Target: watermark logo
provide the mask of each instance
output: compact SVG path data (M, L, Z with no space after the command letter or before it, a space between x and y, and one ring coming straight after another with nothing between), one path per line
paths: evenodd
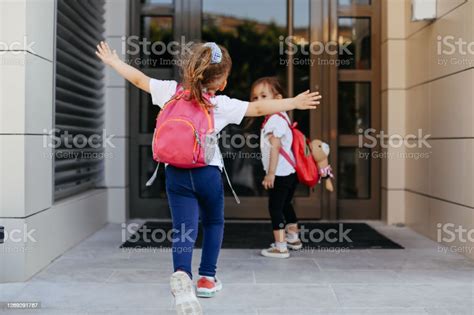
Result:
M192 41L186 41L185 36L181 36L179 41L169 41L171 42L156 41L152 42L152 41L146 38L141 38L138 36L131 36L127 37L123 36L122 39L122 53L124 54L135 55L140 54L148 56L151 55L162 55L166 53L175 56L192 53L191 47L195 43Z
M23 36L23 41L14 41L8 42L0 41L0 65L9 66L25 66L26 61L24 56L25 56L27 51L33 54L36 53L34 48L37 43L33 41L29 41L27 36Z
M349 47L351 43L349 42L340 43L335 41L324 42L318 41L303 43L295 36L279 36L279 52L280 56L285 56L285 58L280 58L280 65L289 66L290 62L296 66L313 66L317 63L318 66L328 65L345 66L350 65L350 59L334 58L320 58L323 56L352 56L353 54Z
M437 242L446 244L455 243L462 245L440 246L438 247L438 251L445 253L449 252L469 254L474 252L474 229L467 229L460 225L456 225L453 223L437 223Z
M44 147L57 149L62 147L68 149L78 149L91 148L96 149L109 147L116 148L112 141L115 135L108 135L105 128L103 129L101 134L92 134L90 135L71 133L66 130L64 131L56 128L51 130L43 129L43 145Z
M308 242L319 243L323 241L330 243L345 243L343 242L351 243L353 242L349 235L352 229L348 229L344 228L344 224L340 223L337 229L329 229L325 230L319 229L308 229L303 225L301 225L300 230L300 238L303 243Z
M15 55L17 55L24 54L26 50L27 51L34 54L36 53L34 47L37 43L33 41L31 42L29 41L27 36L23 36L23 41L18 41L6 42L0 41L0 56L2 56L8 53Z
M313 55L320 55L325 54L333 56L336 55L352 55L351 50L347 47L352 43L348 42L339 44L338 42L334 41L330 41L325 43L320 41L313 41L305 45L301 45L297 44L295 36L280 36L279 39L280 40L279 47L280 55L286 55L293 56L299 54L299 53L306 56Z
M184 223L177 229L173 228L168 230L160 228L150 228L145 225L141 225L137 223L133 223L129 224L122 223L122 243L127 241L133 243L139 242L150 243L162 243L166 241L171 242L194 242L193 235L198 232L193 229L187 229Z
M258 149L260 144L259 143L259 138L260 138L258 134L232 134L224 131L220 134L221 143L222 147L228 149L241 149L246 147L252 149Z
M464 243L469 243L474 244L474 229L466 229L460 225L456 226L455 224L451 223L441 224L443 223L437 223L437 242L451 243L457 241Z
M359 133L358 140L359 148L367 148L371 149L375 148L379 146L383 148L398 148L402 147L413 148L432 148L428 141L431 136L430 134L424 135L422 129L418 129L418 135L408 134L404 136L397 134L390 135L386 134L383 130L377 133L377 130L373 128L370 128L365 130L359 128Z
M181 61L180 56L193 54L191 48L196 42L186 40L185 36L181 36L179 41L152 41L146 38L141 38L138 36L131 36L127 37L123 36L122 41L121 50L123 55L127 55L132 57L136 57L125 61L136 66L156 67L161 66L181 66ZM170 58L165 58L166 55Z
M27 225L28 224L24 224L22 229L14 229L8 230L4 228L2 229L3 239L3 243L11 242L16 243L24 243L33 242L33 243L37 241L34 235L36 233L36 229L29 229Z
M453 65L457 65L473 67L474 63L474 42L467 41L460 37L456 37L451 35L445 36L440 36L440 34L437 38L437 43L438 65L444 65L442 66Z

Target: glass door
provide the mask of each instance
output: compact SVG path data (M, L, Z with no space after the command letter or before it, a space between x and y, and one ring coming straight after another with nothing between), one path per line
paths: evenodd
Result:
M278 76L286 88L289 97L307 89L319 90L325 98L317 111L296 111L289 113L308 137L321 139L331 145L330 161L336 176L334 194L322 190L319 184L314 191L302 186L298 187L294 205L300 219L380 219L380 160L370 159L370 149L360 148L358 144L359 134L368 128L380 129L380 2L373 0L245 0L233 1L211 0L143 0L131 2L131 35L151 43L177 41L215 41L229 48L234 63L225 94L248 101L252 82L262 76ZM262 119L246 119L240 126L231 125L222 132L221 147L227 169L242 201L242 205L236 205L226 184L226 219L268 219L266 192L262 188L263 170L259 156L259 136ZM150 96L131 87L130 92L130 195L131 217L154 218L170 218L166 199L163 168L153 187L145 187L145 183L155 168L150 147L155 120L159 108L151 105ZM161 51L145 55L141 49L139 54L130 54L129 62L156 78L180 80L174 56ZM335 47L346 47L341 54L334 54L327 50Z
M229 78L225 94L240 99L249 100L252 81L264 76L277 76L286 88L289 97L309 89L318 89L318 79L312 76L311 63L313 56L307 52L311 39L311 0L242 0L236 1L202 0L202 40L217 42L227 47L233 60L233 68ZM221 136L221 148L226 166L235 189L241 200L240 206L235 204L229 189L226 184L226 217L240 219L269 218L267 207L267 193L261 185L264 173L260 157L259 139L261 125L264 118L245 119L241 126L231 125L224 129ZM300 184L295 195L294 207L299 218L314 219L321 218L321 201L319 188L313 191ZM309 112L296 111L290 114L307 136L314 137L318 134L318 128L321 117L317 111ZM284 52L288 47L287 40L294 46L297 54L288 54Z
M319 89L321 76L311 67L313 56L305 52L315 33L313 25L315 18L314 12L319 12L314 0L250 0L230 1L208 0L143 0L131 2L131 35L151 43L175 40L196 41L214 41L224 45L229 49L234 62L226 94L232 97L248 100L251 82L263 76L278 76L290 96L308 89ZM262 189L263 169L259 156L259 136L262 119L245 119L241 126L230 126L223 131L221 145L226 165L235 188L242 200L242 205L236 205L226 185L226 218L245 219L267 219L268 215L266 192ZM150 96L131 87L130 92L130 195L131 217L170 218L166 199L163 168L159 173L159 178L152 187L145 187L146 180L153 173L155 165L151 157L150 145L156 116L160 108L152 106ZM158 52L150 55L136 54L130 56L130 61L151 76L164 79L179 79L173 56ZM296 193L295 208L300 218L321 219L321 194L318 187L315 192L301 185ZM307 135L313 138L321 134L321 116L319 111L290 113ZM295 56L287 56L280 48L288 38L298 48ZM322 24L321 15L316 18Z
M370 0L330 0L330 40L336 41L341 49L337 56L338 66L330 69L329 79L331 86L329 93L331 108L330 116L331 128L330 136L331 147L336 149L332 155L332 164L336 172L336 191L330 203L332 216L341 219L380 219L380 159L371 159L371 149L359 146L359 136L370 128L376 131L380 130L380 25L380 1Z
M128 62L135 67L139 68L151 77L165 80L178 79L178 73L176 55L173 50L166 47L177 47L169 44L173 41L180 42L181 37L187 40L200 38L200 30L198 26L200 22L200 8L199 1L185 0L141 0L131 2L130 36L127 40L128 54ZM130 160L130 218L171 218L166 198L164 175L164 168L161 167L156 182L150 187L146 187L145 184L155 170L156 164L152 157L151 145L156 117L159 112L160 108L151 104L151 96L133 87L129 87L130 123L130 140L129 144Z

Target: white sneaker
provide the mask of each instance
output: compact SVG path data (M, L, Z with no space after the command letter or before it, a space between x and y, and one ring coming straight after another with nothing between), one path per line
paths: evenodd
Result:
M287 245L288 248L292 250L299 250L304 246L299 238L293 241L289 241L291 240L286 239Z
M182 271L178 271L173 273L170 279L171 292L175 298L175 308L178 315L201 315L203 314L201 306L195 294L194 289L193 283L187 273Z
M288 249L282 250L279 249L272 243L270 248L266 249L264 249L261 251L261 255L266 257L277 258L289 258L290 256Z

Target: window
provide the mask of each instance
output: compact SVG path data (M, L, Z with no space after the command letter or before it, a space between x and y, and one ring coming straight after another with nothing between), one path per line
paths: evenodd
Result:
M276 76L280 78L282 85L286 87L287 66L281 62L282 58L279 51L280 39L287 35L287 0L262 0L258 1L248 0L232 1L210 0L203 0L202 40L220 43L227 48L233 60L233 68L229 78L225 93L226 95L248 101L251 83L262 76ZM265 192L261 184L264 173L259 156L260 152L258 145L247 145L251 142L260 143L255 140L249 140L242 146L222 145L221 149L225 163L235 189L240 196L263 196ZM241 126L233 125L226 127L222 133L224 140L227 135L236 135L242 139L252 139L249 135L259 137L263 118L245 119ZM226 194L230 197L231 193L226 184Z
M56 68L55 140L55 162L54 166L55 194L56 200L93 188L102 180L104 166L103 159L102 137L104 121L104 102L103 65L95 56L95 45L103 39L104 27L104 0L90 1L78 1L58 0L57 7Z

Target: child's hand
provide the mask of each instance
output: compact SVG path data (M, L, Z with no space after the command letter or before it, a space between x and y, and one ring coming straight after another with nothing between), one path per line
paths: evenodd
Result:
M311 94L309 90L306 91L294 97L295 104L295 108L301 110L313 109L317 109L317 105L321 104L320 103L319 100L323 97L318 93L320 92L312 92Z
M262 184L266 190L271 189L275 188L274 187L275 175L267 174L264 178Z
M96 54L105 64L110 65L115 61L120 60L120 59L117 54L116 50L111 50L108 44L102 41L101 41L99 45L97 45L97 49Z

